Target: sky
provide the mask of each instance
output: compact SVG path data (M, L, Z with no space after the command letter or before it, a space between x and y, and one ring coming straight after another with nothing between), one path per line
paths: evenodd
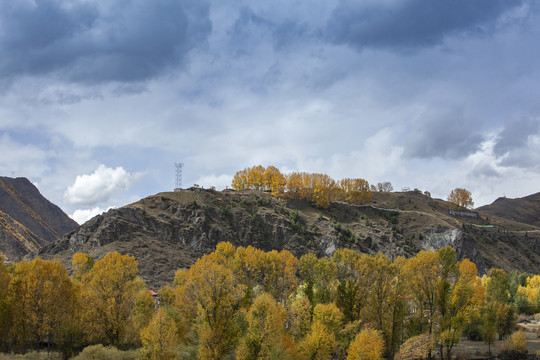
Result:
M391 181L395 190L418 188L444 200L456 186L470 190L476 206L488 204L500 197L521 197L540 191L540 6L536 1L505 0L272 0L0 0L0 176L28 177L43 195L80 223L97 214L175 187L175 162L183 162L182 188L196 185L226 189L236 171L255 165L274 165L286 173L296 171L325 173L335 178L363 178L372 183Z

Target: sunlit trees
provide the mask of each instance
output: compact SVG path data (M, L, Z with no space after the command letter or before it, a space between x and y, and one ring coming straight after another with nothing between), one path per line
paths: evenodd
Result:
M87 335L91 341L96 341L117 346L128 340L128 335L132 334L132 313L137 293L145 286L137 276L139 271L135 258L128 255L121 255L115 251L107 255L102 259L96 262L85 278L83 299L85 328Z
M64 327L70 325L66 323L71 319L70 313L76 300L76 292L66 270L56 261L45 261L38 258L31 261L22 261L16 264L11 281L8 287L8 300L11 305L12 322L12 332L19 344L26 345L33 344L37 345L48 337L54 342L61 335Z
M358 178L354 179L347 178L339 181L338 184L338 197L343 200L351 204L364 204L370 201L372 196L370 189L369 184L366 180Z
M351 179L349 178L338 181L336 181L326 174L317 173L293 172L287 175L283 175L278 169L273 166L263 167L260 165L237 171L232 180L232 188L236 190L248 189L270 191L274 196L283 197L288 199L305 200L309 201L314 205L318 207L325 208L333 201L346 201L352 204L362 204L370 201L371 197L371 192L369 184L366 180L358 178ZM391 183L385 183L380 186L385 191L391 191Z
M169 360L176 359L176 349L178 345L178 337L175 328L175 323L167 314L165 308L159 308L152 318L148 325L141 330L141 339L143 347L141 357L143 359L156 360Z
M474 205L472 198L471 192L463 188L456 188L452 190L447 199L447 201L453 203L456 208L459 207L471 208L472 209Z
M202 359L376 359L380 358L413 359L429 357L434 345L448 359L463 330L474 325L481 330L484 341L491 345L497 336L507 337L514 328L510 282L504 270L492 269L482 280L478 278L476 265L467 259L457 261L455 249L448 247L435 251L422 251L408 260L398 257L392 260L383 254L360 254L350 249L338 249L330 259L307 254L298 259L287 251L265 251L250 247L236 247L229 243L219 243L214 252L204 256L188 269L176 271L173 285L162 286L160 307L155 310L152 296L137 275L137 262L130 256L113 253L94 263L88 255L78 253L73 259L73 274L71 278L58 262L38 259L20 262L8 268L0 261L0 295L0 331L5 351L22 351L47 343L61 349L67 359L75 349L97 343L140 348L141 359L195 358ZM532 276L519 282L519 295L538 304L540 276ZM522 338L518 347L523 348Z
M198 359L220 359L233 347L236 340L237 329L234 328L234 316L244 295L243 287L238 284L231 269L219 263L219 258L214 254L203 256L190 268L183 292L184 304L197 306L198 316L198 322L196 328L199 339Z
M256 298L247 315L248 328L245 335L241 340L237 352L236 359L240 360L263 359L269 359L274 352L286 353L290 351L287 347L285 339L285 326L286 310L280 305L266 292Z
M7 267L4 263L0 256L0 290L0 312L0 350L7 350L10 329L12 322L10 309L7 294L7 290L9 285L11 281L11 275L10 275Z
M382 359L382 356L384 348L384 342L378 332L372 329L364 329L358 334L354 340L350 345L347 351L347 360L375 360Z

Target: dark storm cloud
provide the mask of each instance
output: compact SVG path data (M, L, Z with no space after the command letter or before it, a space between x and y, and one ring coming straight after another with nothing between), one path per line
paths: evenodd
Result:
M35 2L23 1L0 0L0 65L0 77L5 80L22 75L45 75L55 72L72 80L87 82L118 81L141 81L160 75L164 70L183 64L188 52L206 39L211 30L208 3L197 0L161 0L155 1L133 0L121 0L105 2L105 7L91 1L40 0Z
M461 110L455 109L444 111L429 111L423 114L415 126L408 130L410 134L406 142L404 155L409 158L422 158L427 159L437 157L450 160L461 159L477 151L484 138L480 133L478 128L478 124L466 118Z
M505 11L520 5L523 1L513 0L456 0L452 1L426 0L382 1L367 5L361 2L346 0L336 7L329 20L326 28L327 36L332 42L348 44L356 48L361 49L368 47L377 48L393 48L403 50L440 44L446 36L464 33L471 33L484 34L487 27L491 26Z
M494 148L494 153L499 156L503 155L514 150L526 147L529 137L533 135L538 135L540 128L540 119L536 118L522 118L520 119L512 120L506 122L503 130L499 135Z

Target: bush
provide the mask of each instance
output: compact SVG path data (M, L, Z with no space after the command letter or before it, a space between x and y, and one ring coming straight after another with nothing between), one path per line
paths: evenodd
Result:
M506 342L502 344L501 349L499 356L502 359L526 359L528 351L527 348L527 343L524 331L520 330L514 333Z
M409 360L426 358L429 351L434 348L434 340L430 334L425 333L411 338L406 341L401 347L398 353L395 358L395 360Z
M92 345L85 348L80 354L73 358L73 360L137 360L139 357L139 350L123 351L111 346L109 348L99 344L97 345Z
M39 352L33 351L25 354L19 354L15 355L11 354L0 354L0 360L54 360L58 359L59 360L63 358L60 353L53 352L47 353L47 351L43 351Z

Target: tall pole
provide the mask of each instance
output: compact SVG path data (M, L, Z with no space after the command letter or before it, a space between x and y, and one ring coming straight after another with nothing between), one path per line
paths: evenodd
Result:
M175 163L176 173L176 184L175 191L181 190L182 184L182 173L183 163L179 162L181 163Z

